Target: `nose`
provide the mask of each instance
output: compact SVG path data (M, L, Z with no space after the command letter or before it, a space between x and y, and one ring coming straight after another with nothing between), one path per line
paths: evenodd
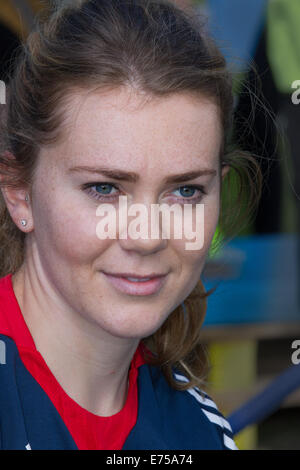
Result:
M124 250L135 251L142 255L147 255L156 253L166 248L168 243L168 238L162 236L163 235L160 216L155 216L155 210L151 210L151 204L137 204L134 209L132 206L128 210L128 216L124 211L122 220L119 226L118 239L121 246Z

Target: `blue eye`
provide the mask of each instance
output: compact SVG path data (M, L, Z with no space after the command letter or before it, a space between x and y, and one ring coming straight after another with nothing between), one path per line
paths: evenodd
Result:
M119 189L117 185L105 182L101 183L97 182L95 183L89 183L83 186L83 188L88 194L96 199L107 202L115 200L118 193ZM185 185L187 186L182 186L175 190L180 193L177 198L182 201L199 202L203 195L207 194L203 186L195 185ZM112 190L116 190L113 193Z
M100 183L102 184L98 184L94 185L96 192L102 194L106 194L104 195L110 194L110 190L113 186L112 184L106 183Z
M118 193L118 188L115 184L105 183L91 183L83 186L83 188L88 194L96 199L101 200L110 201L110 196L113 200L116 196L116 192L112 193L111 192L112 189L115 189Z
M184 197L193 197L195 193L196 189L195 187L189 186L184 186L179 189L176 191L180 191L180 195Z
M201 197L205 194L207 194L203 186L193 185L185 185L187 186L183 186L176 190L174 191L179 191L180 193L180 197L183 199L189 200L193 201L201 199Z

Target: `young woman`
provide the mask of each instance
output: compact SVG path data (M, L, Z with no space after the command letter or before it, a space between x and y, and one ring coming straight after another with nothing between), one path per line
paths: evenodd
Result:
M1 448L10 449L236 449L230 426L213 402L200 388L203 384L203 365L199 335L205 313L207 296L200 278L218 222L227 220L221 209L221 188L231 188L222 184L228 170L236 167L243 193L247 177L251 188L247 208L253 208L259 183L250 171L251 157L226 152L226 141L232 124L233 106L231 79L223 58L196 18L164 0L89 0L76 2L42 17L20 52L11 74L6 107L2 117L1 180L2 196L1 203L0 358L0 398ZM152 205L191 207L190 228L203 235L202 247L186 249L187 235L175 238L173 229L168 239L159 223L159 237L135 237L118 224L116 237L99 237L99 208L108 203L112 214L120 214L120 196L125 196L128 205L141 204L149 217ZM195 225L196 210L203 203L204 220ZM239 213L239 194L232 212Z

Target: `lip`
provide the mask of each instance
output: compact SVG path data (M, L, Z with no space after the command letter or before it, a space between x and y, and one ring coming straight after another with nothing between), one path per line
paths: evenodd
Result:
M114 288L121 292L129 295L144 296L156 294L163 286L166 280L167 275L161 275L154 277L152 276L152 279L145 281L140 282L127 280L123 276L128 273L122 273L122 276L114 275L103 272L107 280L112 284ZM147 277L151 277L151 276L146 276L128 275L128 277L140 278Z
M105 274L116 277L123 277L121 278L130 277L140 279L147 278L151 278L149 279L155 278L162 277L166 275L166 274L153 273L149 274L142 275L138 275L134 273L127 273L129 272L123 273L108 273L103 271L104 273Z

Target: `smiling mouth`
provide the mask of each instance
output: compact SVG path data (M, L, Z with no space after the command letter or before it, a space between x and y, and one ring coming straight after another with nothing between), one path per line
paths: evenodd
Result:
M106 278L114 288L120 292L130 295L143 296L152 295L158 293L161 289L165 283L167 275L161 275L154 277L150 278L128 277L124 277L110 274L103 272Z

